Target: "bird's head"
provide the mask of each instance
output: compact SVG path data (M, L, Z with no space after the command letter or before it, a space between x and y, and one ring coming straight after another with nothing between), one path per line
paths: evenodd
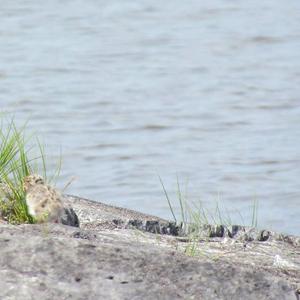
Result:
M25 192L27 192L29 188L38 184L44 184L44 180L43 179L40 175L34 174L32 175L26 176L23 181L23 188Z

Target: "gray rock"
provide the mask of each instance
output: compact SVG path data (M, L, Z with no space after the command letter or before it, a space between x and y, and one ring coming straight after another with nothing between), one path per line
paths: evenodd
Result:
M243 265L234 264L224 260L218 260L214 261L204 256L196 259L185 256L177 252L155 244L137 240L133 235L124 235L123 229L113 232L99 232L93 235L82 230L57 224L44 224L40 225L23 225L19 226L1 225L0 242L1 251L0 260L0 275L1 299L88 299L220 299L295 299L295 288L286 280L269 272Z
M61 222L62 224L77 227L79 227L79 220L77 215L73 209L74 208L69 207L65 207L64 209L64 213L62 217L61 218Z
M286 299L297 300L296 293L300 285L300 250L297 237L285 236L270 232L241 227L227 228L228 227L203 226L203 239L190 240L189 237L179 236L180 227L162 219L85 200L70 196L67 200L79 217L81 228L48 223L42 224L14 226L0 223L0 278L1 300L68 299L150 299ZM195 250L192 258L186 255L191 249Z

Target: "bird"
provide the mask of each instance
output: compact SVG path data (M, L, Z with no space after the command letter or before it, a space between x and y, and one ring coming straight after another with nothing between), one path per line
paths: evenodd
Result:
M25 193L25 198L28 209L29 214L36 219L37 223L49 222L56 223L62 223L61 220L65 212L60 192L53 187L45 183L44 179L39 175L33 174L25 177L23 181L23 189Z
M79 227L80 225L79 219L76 213L70 205L66 206L63 200L63 196L58 190L51 186L45 183L44 179L39 175L33 174L25 177L23 181L23 189L25 193L25 198L29 214L35 219L37 223L51 222L56 223L61 223L64 225Z

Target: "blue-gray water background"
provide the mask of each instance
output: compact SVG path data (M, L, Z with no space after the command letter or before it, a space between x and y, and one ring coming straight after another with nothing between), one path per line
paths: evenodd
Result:
M41 136L54 160L62 147L63 169L58 185L62 187L73 175L78 179L67 189L69 193L166 217L171 217L158 177L159 173L172 198L176 198L176 175L184 188L188 180L188 198L194 201L201 199L206 206L213 206L217 200L233 217L233 222L241 223L239 212L249 223L253 201L258 200L259 226L300 234L300 7L299 1L177 1L140 1L54 0L38 1L2 0L0 7L0 98L1 110L14 114L18 123L22 124L29 119L28 132L36 131Z

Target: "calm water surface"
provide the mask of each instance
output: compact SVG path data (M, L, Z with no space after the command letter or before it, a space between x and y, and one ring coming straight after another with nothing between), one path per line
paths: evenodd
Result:
M158 179L160 174L171 197L176 198L176 175L184 188L187 184L188 198L194 201L201 199L206 206L213 206L217 200L231 214L234 222L241 223L238 211L243 215L246 223L250 218L253 199L259 200L259 226L300 235L300 1L178 1L100 1L84 0L14 1L2 0L0 12L0 102L2 111L14 113L20 125L30 118L29 131L37 131L44 141L54 160L61 146L64 160L62 175L59 182L61 188L73 175L78 179L69 187L68 192L108 203L127 207L165 217L171 216Z

